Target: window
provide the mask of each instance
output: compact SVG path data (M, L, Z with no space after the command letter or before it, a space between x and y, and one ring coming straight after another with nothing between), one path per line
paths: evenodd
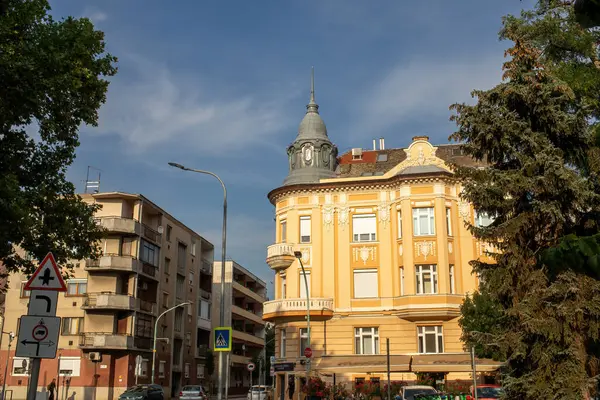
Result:
M165 369L166 361L161 361L163 360L159 361L158 375L159 377L164 378L165 376Z
M451 208L446 208L446 218L447 234L448 236L452 236L452 225L451 212Z
M402 238L402 215L400 211L398 211L397 214L397 219L398 225L397 232L398 232L397 236L398 238Z
M191 270L188 274L188 281L190 286L193 286L194 280L194 275L192 271Z
M183 311L180 307L175 310L174 327L174 328L176 332L180 332L182 331L183 323Z
M287 290L286 276L282 276L280 277L281 281L281 298L284 299L286 298Z
M184 297L185 277L181 274L177 274L176 287L176 298L181 299L185 298Z
M379 337L378 328L374 327L370 327L364 328L355 328L355 354L367 355L370 354L379 354Z
M70 296L82 296L86 294L87 292L87 280L67 280L67 295Z
M74 335L79 334L83 332L84 324L84 317L63 317L61 322L62 326L61 331L63 336Z
M32 292L28 290L24 290L24 287L26 283L26 281L21 283L20 296L22 298L29 298L31 293Z
M206 301L202 300L200 302L200 306L198 309L198 314L201 319L210 320L210 303Z
M148 368L149 360L145 359L143 359L141 365L140 377L141 376L145 377L148 376Z
M185 336L186 340L186 344L189 346L191 346L191 333L187 332ZM186 307L190 309L192 307Z
M417 294L436 294L438 291L438 287L437 270L436 265L415 265L416 273L416 288Z
M286 331L287 330L283 329L279 332L281 332L280 352L280 356L281 358L285 358L286 356L286 348L287 344Z
M403 296L405 295L405 285L404 268L402 267L400 267L400 295Z
M413 232L415 236L420 236L435 235L435 230L434 209L435 208L431 207L426 208L413 208Z
M190 365L189 363L185 363L184 368L184 378L189 378L190 372Z
M135 253L132 253L132 249L134 248L134 238L122 238L121 247L121 255L124 256L131 256ZM107 241L105 238L104 243L104 249L103 253L107 256Z
M287 238L287 222L286 220L282 220L280 223L280 241L283 243L285 243Z
M381 153L377 155L377 162L384 162L388 161L388 154L386 153Z
M454 265L450 264L449 267L449 273L450 293L453 294L455 293L455 282Z
M165 257L164 262L164 273L167 275L169 275L170 271L170 258Z
M142 243L140 259L144 262L149 264L155 267L159 267L159 247L144 240L142 240Z
M80 376L80 367L81 361L80 357L66 357L62 356L60 359L59 373L61 377L62 376L76 377Z
M178 252L177 267L178 271L185 271L186 263L187 246L184 244L180 242L179 244L178 242Z
M486 227L490 225L494 220L495 219L487 214L487 213L483 212L479 212L475 211L475 217L474 215L475 225L477 227Z
M311 282L311 278L310 271L305 271L306 273L306 284L305 282L303 273L300 270L299 281L300 291L299 289L301 299L305 299L307 296L306 287L307 285L309 290L308 293L310 296Z
M196 242L194 241L192 241L190 248L190 253L192 256L196 256Z
M197 364L197 378L199 378L199 379L204 377L204 366L201 364Z
M24 376L28 375L28 366L30 365L29 360L28 358L16 357L13 358L12 370L11 375L16 376Z
M376 218L374 214L363 214L359 215L354 215L352 218L353 240L355 242L368 242L376 240L376 231L377 227L376 222Z
M171 240L172 228L171 226L167 224L166 231L166 240L170 242Z
M304 356L304 351L308 346L308 332L307 328L300 328L299 334L300 336L300 343L299 350L300 356Z
M443 353L443 339L442 326L421 326L417 328L418 330L418 353Z
M374 298L378 297L378 274L376 269L364 269L358 270L354 270L354 298Z
M303 243L309 243L311 240L311 217L309 216L304 216L300 217L300 242Z

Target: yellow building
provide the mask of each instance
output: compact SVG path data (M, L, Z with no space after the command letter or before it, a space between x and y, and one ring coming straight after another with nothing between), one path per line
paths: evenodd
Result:
M486 224L489 220L459 198L461 187L452 172L451 163L476 165L470 158L463 156L459 145L433 146L425 136L415 136L407 148L385 149L383 138L373 144L373 150L353 149L338 158L336 146L331 143L315 102L313 88L309 105L295 140L288 148L290 172L283 185L269 193L268 198L276 209L276 242L267 249L267 262L275 272L275 300L264 303L264 319L276 324L276 382L278 398L283 399L291 376L296 378L295 389L298 394L307 365L303 349L312 348L311 369L331 382L334 374L337 382L373 381L386 379L386 339L390 344L392 380L415 381L418 373L430 373L437 381L471 379L470 357L460 340L459 309L465 295L477 288L477 278L472 272L469 261L485 255L486 246L473 238L464 223ZM308 344L306 291L298 256L306 269L310 299L311 336ZM478 360L477 372L493 371L498 365L488 360Z
M155 382L164 386L166 399L176 395L184 384L205 383L204 369L211 330L210 314L212 285L213 245L142 195L114 192L81 195L86 202L100 204L101 208L96 214L97 222L106 229L106 237L101 241L102 255L98 260L83 260L76 265L67 284L67 292L59 295L57 314L62 319L56 359L42 360L38 391L44 392L47 385L56 377L62 398L78 398L115 399L128 387L136 383L149 383L151 379L154 324L158 315L169 308L184 302L191 302L191 306L178 308L164 316L159 323L156 361ZM18 332L19 317L27 314L29 292L22 290L28 276L16 272L8 277L3 332ZM6 334L1 343L0 364L4 366L8 356L7 389L15 400L25 398L28 381L28 361L15 356L15 342L11 348ZM140 354L143 360L139 375L135 378L135 359Z

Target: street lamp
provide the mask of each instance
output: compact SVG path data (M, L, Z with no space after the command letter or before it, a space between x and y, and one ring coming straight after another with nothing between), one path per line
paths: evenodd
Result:
M6 357L6 361L4 375L2 391L2 399L5 400L6 398L6 385L7 373L9 361L10 352L11 344L15 337L15 335L12 331L10 332L2 332L2 334L8 334L9 338L8 349Z
M307 317L306 315L307 323L307 347L310 347L311 343L310 315L310 298L308 282L305 269L302 260L302 252L298 251L295 251L294 254L299 261L304 279L305 288L307 300ZM310 375L311 363L309 358L307 361L307 382L308 384L309 373ZM303 352L306 349L302 349Z
M174 310L179 307L183 307L187 305L191 305L191 302L184 302L168 309L162 313L158 316L155 322L154 334L153 343L153 347L152 368L152 372L151 383L154 384L155 380L155 369L156 349L157 333L159 320L167 313Z
M226 251L227 216L227 191L224 183L219 176L209 171L195 169L189 168L177 163L169 162L168 164L173 167L186 171L209 175L217 179L220 183L223 189L224 194L223 207L223 223L222 234L221 257L221 270L220 293L220 326L225 326L225 273ZM218 386L217 400L222 400L224 388L224 375L228 375L229 371L229 368L225 368L224 352L219 352L219 363Z

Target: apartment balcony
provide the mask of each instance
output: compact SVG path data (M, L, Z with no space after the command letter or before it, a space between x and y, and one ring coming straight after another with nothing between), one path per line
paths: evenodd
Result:
M251 362L251 358L246 356L231 354L230 356L230 360L231 364L240 364L247 365Z
M212 297L212 293L203 289L199 289L199 293L201 298L205 300L210 301Z
M213 263L205 259L202 259L200 265L200 272L204 274L211 275L213 274Z
M126 334L105 333L99 332L90 332L81 334L80 339L79 347L86 350L97 349L104 351L108 349L113 350L136 350L133 336Z
M161 244L162 234L158 231L148 226L149 225L142 224L142 234L144 238L149 240L159 245Z
M97 224L104 228L107 232L111 233L115 233L135 235L139 235L141 228L141 224L136 220L129 218L118 216L106 216L104 217L100 217L96 219Z
M102 292L100 293L87 293L87 298L85 299L81 308L88 311L99 310L97 311L110 310L125 310L134 311L136 308L136 299L132 296L107 292Z
M393 299L393 305L394 315L409 321L427 321L432 319L441 320L450 320L460 316L460 307L464 299L464 295L460 294L425 294L421 295L410 295L397 297Z
M281 243L277 243L279 244L274 244L267 247L267 257L266 261L273 270L277 271L281 271L287 269L294 261L296 259L294 253L295 247L293 244Z
M243 294L245 296L261 304L265 302L266 301L266 297L262 296L261 294L257 293L243 285L237 282L233 281L232 284L232 288Z
M256 314L252 312L235 305L232 305L231 309L232 313L237 315L248 320L258 324L263 324L265 323L262 318L262 314Z
M195 357L198 358L206 358L206 357L208 353L208 346L206 345L201 345L195 348Z
M260 346L264 346L265 342L264 337L259 337L253 334L248 333L233 329L232 334L233 340L242 341L247 343L251 343Z
M88 259L85 264L85 270L89 272L126 272L135 273L139 268L140 262L134 257L130 255L106 254L96 260Z
M265 302L263 305L263 320L271 322L278 321L278 322L285 321L304 320L307 313L307 299L282 299ZM319 321L328 320L333 317L333 298L310 298L310 314L311 320Z
M197 328L208 331L211 331L212 329L211 321L203 318L197 317Z

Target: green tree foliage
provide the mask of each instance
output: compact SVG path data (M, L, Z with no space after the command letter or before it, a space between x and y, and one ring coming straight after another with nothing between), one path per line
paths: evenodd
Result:
M463 150L475 159L488 162L488 167L483 169L456 166L457 175L463 182L462 196L479 211L495 216L495 221L488 227L469 227L474 236L493 245L497 250L492 253L493 264L477 260L471 263L484 283L482 290L498 307L491 308L501 313L501 324L493 325L494 331L472 337L476 343L495 352L506 361L502 374L507 399L581 399L595 383L598 367L597 347L600 334L600 281L571 267L570 263L555 266L552 274L542 255L560 245L562 238L572 235L582 237L597 234L600 217L600 191L590 149L592 142L590 119L594 102L590 92L581 87L574 90L569 82L554 75L565 71L559 64L545 63L552 49L541 46L523 34L530 29L512 21L510 17L505 20L502 36L515 44L507 53L510 59L504 65L503 82L491 90L472 92L477 101L476 105L456 104L452 106L458 129L450 138L464 143Z
M212 350L208 349L207 351L205 363L205 367L207 376L209 379L214 374L215 366L215 356Z
M500 305L487 291L483 290L481 292L477 291L471 296L468 295L461 306L461 316L459 323L463 331L461 340L469 347L475 346L475 351L478 357L493 359L499 361L504 361L504 355L495 346L487 344L493 340L493 335L498 334L502 332L504 315Z
M82 124L97 125L97 111L105 99L108 81L102 78L114 75L116 58L105 53L104 35L86 18L67 18L57 22L48 14L50 9L46 0L2 0L0 17L0 172L0 260L9 272L20 270L29 274L34 267L31 257L22 257L15 252L15 246L19 246L36 259L41 259L48 251L52 251L61 265L66 265L69 259L81 259L97 255L97 242L102 233L93 220L94 207L86 204L75 193L74 185L66 180L66 169L73 162L78 144L78 129Z

